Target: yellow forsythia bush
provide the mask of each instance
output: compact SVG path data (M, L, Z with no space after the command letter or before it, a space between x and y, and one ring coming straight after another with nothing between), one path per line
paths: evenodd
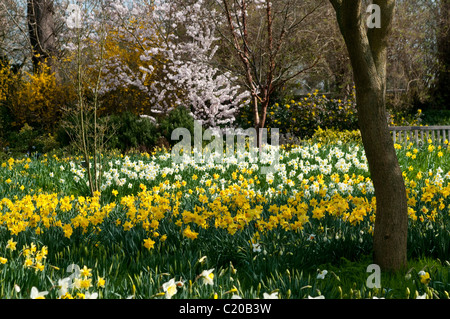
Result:
M23 77L18 81L14 94L10 96L10 101L9 106L12 112L14 119L13 126L20 127L27 123L33 127L42 129L48 132L53 131L56 127L62 114L62 108L72 101L76 100L74 91L68 86L57 82L54 73L49 72L49 68L43 65L42 71L34 74L24 72Z
M13 81L13 74L10 69L9 63L3 62L5 61L0 60L0 103L2 103L6 101L10 93L10 88L11 84Z

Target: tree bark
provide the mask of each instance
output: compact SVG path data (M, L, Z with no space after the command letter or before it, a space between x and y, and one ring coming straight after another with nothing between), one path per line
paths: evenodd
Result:
M296 1L287 1L281 9L275 6L275 2L268 0L261 1L260 5L265 9L264 29L259 29L257 39L249 30L252 26L249 20L249 11L253 2L246 0L235 1L231 0L221 0L222 6L227 23L230 36L228 40L240 61L241 68L240 72L252 97L252 107L254 121L253 125L257 132L257 145L261 148L262 136L262 130L265 126L267 112L273 93L281 88L289 81L312 68L318 63L319 58L311 65L300 70L294 70L301 62L289 66L285 69L283 64L286 63L279 56L288 39L303 21L320 7L320 3L301 18L287 18L290 12L297 9ZM262 33L265 43L255 45Z
M406 189L391 135L388 129L387 116L385 105L387 52L388 38L395 9L395 0L375 0L374 3L380 6L382 14L381 21L383 26L379 29L367 29L362 13L362 0L330 0L335 9L340 29L345 41L352 66L355 81L358 118L364 147L375 191L376 201L376 215L373 240L373 254L374 262L384 271L397 271L407 266L407 239L408 221Z
M50 67L51 72L56 72L54 60L57 52L56 45L55 25L53 16L54 12L53 0L27 0L27 13L29 36L33 53L32 60L34 72L40 72L40 65L44 64Z
M450 109L449 101L450 101L450 29L450 0L441 0L440 8L440 12L438 36L438 55L440 66L438 76L437 93L438 105L445 108Z

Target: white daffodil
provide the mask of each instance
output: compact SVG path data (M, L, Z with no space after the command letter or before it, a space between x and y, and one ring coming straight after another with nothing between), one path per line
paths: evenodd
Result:
M328 272L327 270L324 270L318 273L320 274L317 275L317 279L324 279L326 275Z
M45 295L49 294L48 293L47 291L38 292L40 291L35 287L33 286L31 290L30 298L33 299L45 299Z
M325 299L325 296L321 295L319 296L314 297L308 296L308 299Z
M68 292L68 290L71 286L71 278L69 277L61 279L58 280L58 288L59 288L58 292L58 296L60 297L64 295Z
M214 272L213 274L214 269L213 267L213 269L205 270L199 275L203 278L203 280L204 284L212 285L215 283L213 282L214 276Z
M78 277L77 277L73 279L73 287L75 287L77 289L81 289L82 287L82 279Z
M253 251L254 252L261 252L261 245L258 243L254 244L256 243L252 243Z
M84 295L85 296L84 299L97 299L98 297L98 293L94 292L93 293L85 292Z
M162 287L165 294L166 299L171 299L177 292L177 283L176 283L174 278L172 278L172 279L165 283L164 283Z
M265 293L263 295L263 299L278 299L278 292L275 292L271 294Z

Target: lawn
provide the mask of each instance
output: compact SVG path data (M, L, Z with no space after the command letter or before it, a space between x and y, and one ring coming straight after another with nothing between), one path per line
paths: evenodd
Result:
M6 159L0 163L0 298L134 298L138 299L159 298L280 298L284 299L323 298L329 299L350 298L449 298L450 250L450 151L446 145L396 145L407 188L409 210L408 267L398 274L382 274L379 288L368 285L369 271L376 201L362 145L356 142L338 142L322 143L312 140L298 146L282 147L273 152L280 160L273 173L261 174L261 167L268 163L262 158L253 158L247 153L227 157L222 164L207 161L197 163L188 155L181 164L172 163L170 152L159 150L152 153L105 153L102 158L103 181L100 192L91 197L86 182L86 170L78 156L46 155Z

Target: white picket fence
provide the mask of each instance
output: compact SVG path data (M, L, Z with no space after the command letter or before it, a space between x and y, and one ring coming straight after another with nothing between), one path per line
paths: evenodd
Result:
M392 132L394 143L401 144L412 142L417 144L426 143L431 139L434 144L443 144L447 141L450 142L450 126L396 126L388 128Z

